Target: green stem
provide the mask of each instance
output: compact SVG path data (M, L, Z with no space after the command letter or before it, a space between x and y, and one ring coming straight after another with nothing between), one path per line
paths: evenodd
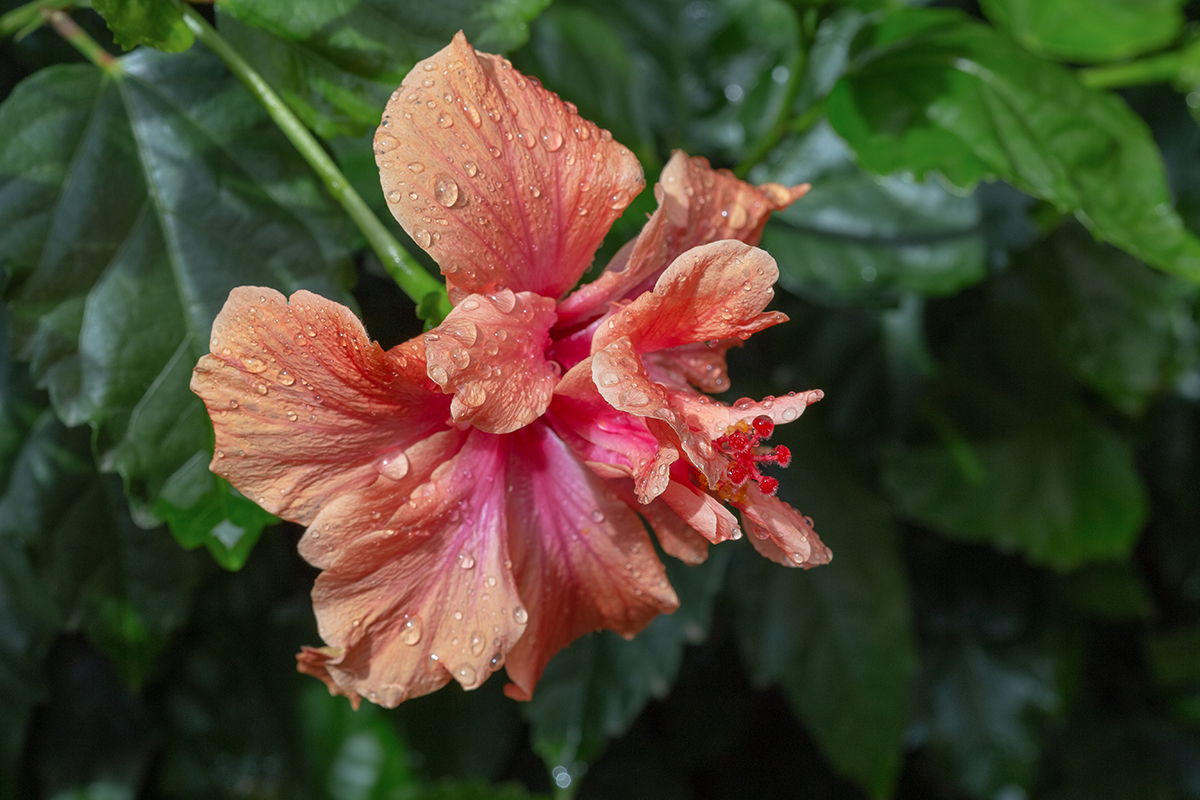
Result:
M809 9L802 15L801 24L800 46L788 67L789 71L788 81L778 116L772 128L757 141L749 153L733 170L737 177L744 179L752 168L765 158L792 128L792 110L802 85L807 67L808 55L810 49L817 20L814 9Z
M0 37L6 38L13 36L19 39L39 27L46 21L43 15L43 10L60 10L74 5L75 0L34 0L10 11L0 17Z
M199 40L212 50L244 83L324 183L327 189L353 219L384 266L402 290L414 301L431 312L425 319L436 324L450 311L450 305L443 285L426 271L400 244L352 187L327 152L273 89L209 23L191 7L184 5L183 9L185 22ZM433 294L436 302L425 299Z
M110 75L117 75L121 73L120 62L103 48L66 13L59 9L43 8L38 10L41 16L57 33L97 67Z
M1076 73L1081 82L1086 86L1099 89L1111 89L1131 86L1146 85L1174 81L1179 75L1183 62L1183 54L1180 50L1171 52L1123 64L1109 65L1080 69Z

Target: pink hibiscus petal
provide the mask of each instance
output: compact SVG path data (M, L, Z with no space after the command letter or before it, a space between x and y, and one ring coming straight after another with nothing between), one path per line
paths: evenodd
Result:
M520 594L528 612L529 625L519 643L509 652L506 670L513 683L504 689L511 698L528 699L549 660L562 648L582 634L604 627L630 638L660 613L671 613L679 604L648 536L634 512L579 460L547 426L538 424L515 432L509 474L509 544Z
M391 210L406 232L438 262L454 298L460 293L487 293L501 286L557 299L580 278L612 223L645 186L641 168L633 154L535 80L521 75L506 59L474 51L460 31L448 47L416 65L390 99L374 141L384 192Z
M346 307L302 290L289 299L269 288L241 287L234 290L212 326L211 354L200 359L190 385L206 404L216 433L216 452L210 468L273 514L306 524L329 498L373 483L384 469L388 454L400 452L443 426L449 403L426 379L424 349L420 342L405 344L386 353L370 340L358 319Z
M806 569L828 563L832 560L832 551L821 542L814 529L812 521L776 497L764 495L753 483L749 483L745 501L738 504L742 514L743 524L751 533L750 538L757 550L766 557L785 566L798 566Z
M731 239L693 248L673 261L658 279L653 290L645 292L624 308L613 313L598 329L592 343L592 353L596 352L622 336L630 337L637 352L645 353L705 341L718 341L735 337L743 340L758 331L787 320L783 313L763 311L773 297L773 285L779 276L775 261L763 251Z
M788 206L807 192L808 184L788 188L776 183L755 187L736 178L728 170L713 170L706 159L676 151L664 169L654 192L660 206L637 238L622 249L596 280L578 289L559 304L560 324L569 325L602 312L607 302L629 296L679 256L693 247L725 239L735 239L750 245L758 243L769 215Z
M455 423L468 423L491 433L508 433L532 422L544 413L551 400L562 367L544 356L550 339L548 332L555 319L553 300L532 293L503 290L491 295L472 295L463 300L437 328L425 334L429 378L454 396L451 406L451 417Z
M383 528L345 544L343 553L318 578L312 594L320 633L334 654L322 664L341 693L355 692L387 707L437 689L453 678L468 690L476 687L504 663L507 653L525 630L528 615L517 592L508 547L504 474L509 456L510 440L473 430L461 451L435 471L429 483L422 485Z

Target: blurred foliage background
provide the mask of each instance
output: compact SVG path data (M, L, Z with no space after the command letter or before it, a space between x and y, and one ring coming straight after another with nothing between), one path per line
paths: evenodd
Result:
M777 306L793 319L731 354L732 398L822 387L827 398L779 436L797 455L780 492L814 519L836 560L808 573L762 561L744 541L718 546L702 568L667 565L684 605L629 642L607 633L583 638L553 661L530 704L503 699L499 678L468 695L454 685L389 712L366 704L358 713L294 670L294 652L317 641L308 594L315 572L296 556L297 526L278 523L208 472L212 430L187 381L229 288L246 283L315 290L357 308L385 347L416 333L421 325L355 226L221 58L197 40L174 0L0 1L0 564L0 797L108 800L143 798L703 798L767 797L1100 800L1200 798L1200 125L1200 3L1171 0L438 0L227 0L197 9L317 136L358 191L399 237L379 191L369 139L387 97L415 60L443 47L460 27L478 49L505 53L638 153L651 185L673 148L704 156L754 182L813 183L812 193L770 222L762 242L782 268ZM648 189L616 225L596 264L636 233L654 201ZM83 30L68 39L43 24L61 7Z

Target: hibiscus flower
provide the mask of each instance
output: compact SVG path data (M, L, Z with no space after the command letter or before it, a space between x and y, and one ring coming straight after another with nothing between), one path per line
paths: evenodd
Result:
M374 143L385 196L404 230L440 264L454 307L444 321L430 332L384 352L349 309L303 290L286 297L267 288L236 288L212 327L211 353L200 360L191 386L207 405L217 435L212 469L273 514L308 526L299 552L322 571L312 593L323 648L304 648L298 666L357 704L363 696L388 707L455 681L472 690L503 665L511 697L528 700L550 657L581 635L605 627L629 638L679 603L639 514L647 520L664 552L692 564L704 561L709 544L740 537L739 523L723 502L737 506L756 549L781 564L810 568L831 558L807 519L774 496L777 480L761 471L765 464L787 465L791 453L762 445L777 424L795 420L820 391L721 405L702 393L726 390L725 353L752 334L787 318L766 310L778 272L772 257L754 247L769 214L801 197L807 186L748 185L698 159L675 153L655 189L659 209L595 281L572 292L613 221L645 185L639 164L629 150L501 57L475 52L460 33L447 48L417 65L388 103Z

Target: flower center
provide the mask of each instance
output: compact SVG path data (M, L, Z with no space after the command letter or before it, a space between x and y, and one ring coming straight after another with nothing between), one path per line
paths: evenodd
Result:
M760 470L761 465L771 463L787 468L791 460L790 450L782 444L768 450L760 445L772 436L775 425L769 416L761 415L748 422L742 421L728 428L726 434L713 441L715 448L726 458L726 467L715 489L722 499L732 502L745 502L749 481L755 481L763 494L770 496L776 493L780 482L776 479L762 474Z

